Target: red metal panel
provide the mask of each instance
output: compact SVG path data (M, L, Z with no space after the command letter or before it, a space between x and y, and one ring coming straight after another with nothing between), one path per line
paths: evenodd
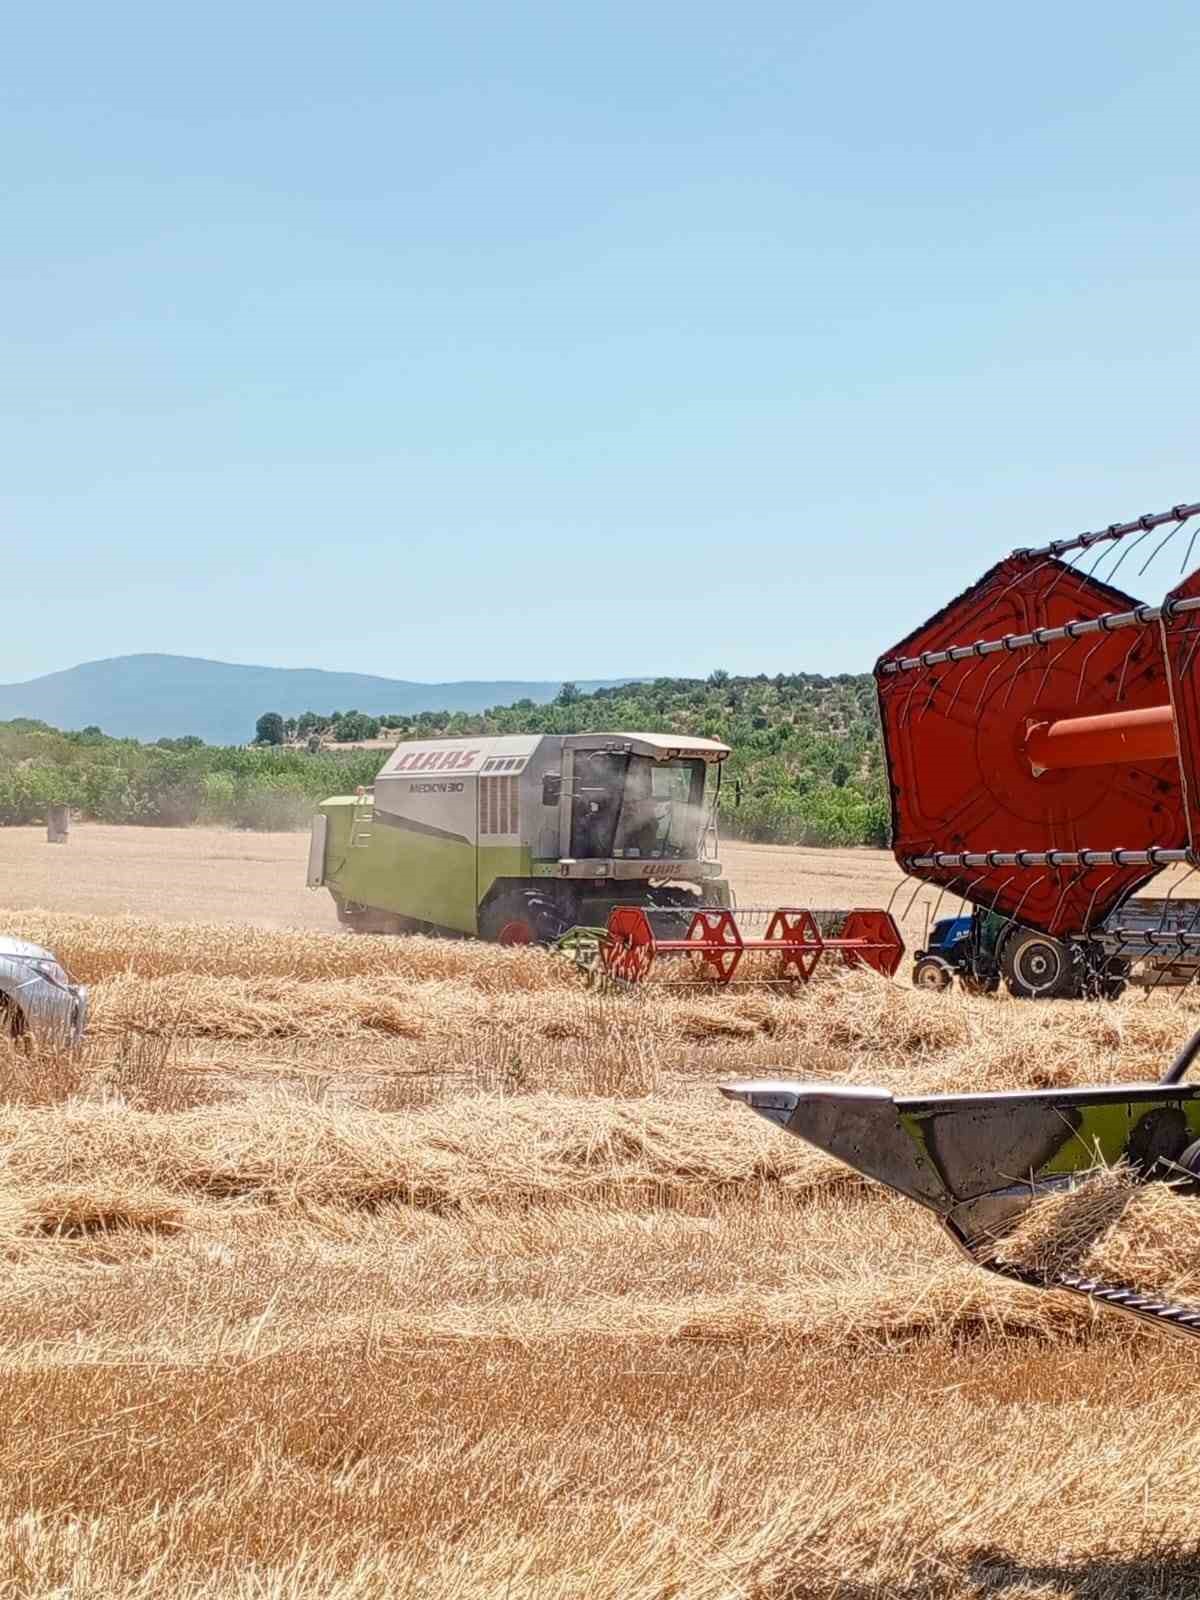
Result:
M782 958L780 968L781 976L787 976L791 971L803 981L807 982L823 951L824 943L817 923L810 910L802 908L780 908L772 915L762 942L764 946L779 946Z
M905 947L898 927L891 915L884 910L871 908L856 908L847 914L840 936L831 946L841 949L843 962L850 967L865 965L889 978L894 976L902 961Z
M744 948L744 944L731 911L725 908L697 910L682 946L695 945L702 962L711 969L712 980L724 984L734 979Z
M893 845L898 861L936 852L966 852L1181 847L1187 836L1177 765L1172 759L1125 760L1102 771L1076 767L1037 774L1027 752L1028 733L1039 723L1166 704L1168 693L1160 638L1152 625L892 674L875 669L892 796ZM886 660L1133 609L1136 600L1052 558L1025 555L1009 557L887 654ZM1098 922L1119 900L1154 874L1147 867L1030 868L923 868L916 874L972 901L1054 934L1079 931Z
M601 948L603 964L608 975L618 980L633 983L642 981L649 975L656 953L656 941L647 915L641 906L618 906L611 912L607 927L607 937Z

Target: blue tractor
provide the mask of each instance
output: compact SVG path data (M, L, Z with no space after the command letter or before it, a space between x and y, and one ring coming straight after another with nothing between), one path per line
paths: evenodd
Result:
M1129 981L1130 961L1110 948L1111 941L1077 938L1059 939L1023 926L1000 914L977 908L971 914L939 919L933 926L925 948L916 953L913 971L914 987L943 992L958 978L963 988L976 995L997 993L1002 981L1011 995L1026 999L1095 997L1117 999Z

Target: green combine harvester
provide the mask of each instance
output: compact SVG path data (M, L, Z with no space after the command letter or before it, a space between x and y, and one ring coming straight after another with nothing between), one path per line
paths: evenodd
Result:
M730 890L717 858L716 808L721 769L730 747L710 739L654 733L531 735L417 741L397 746L370 790L323 801L313 821L308 886L328 888L343 926L363 933L423 933L479 937L510 945L553 942L574 927L603 925L616 906L674 907L729 906Z

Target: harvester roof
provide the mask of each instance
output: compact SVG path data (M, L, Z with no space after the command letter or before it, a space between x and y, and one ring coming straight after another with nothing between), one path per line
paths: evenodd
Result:
M681 758L702 759L708 762L720 762L725 760L731 752L730 747L719 741L697 736L669 733L620 732L622 733L570 735L564 739L564 744L570 747L592 748L599 742L606 743L612 741L628 747L633 753L646 756L659 761Z
M472 774L519 770L545 740L554 739L567 748L580 749L617 747L659 761L687 758L719 763L730 754L730 747L718 741L697 736L639 732L617 732L565 735L528 734L405 741L397 746L379 773L380 778L417 772L436 772Z

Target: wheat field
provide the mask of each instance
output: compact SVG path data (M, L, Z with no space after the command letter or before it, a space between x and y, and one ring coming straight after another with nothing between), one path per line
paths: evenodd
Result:
M51 945L93 992L93 1030L79 1054L9 1047L0 1058L0 1231L7 1267L1 1303L0 1595L262 1597L751 1597L755 1600L1102 1600L1200 1593L1197 1356L1188 1344L977 1272L958 1259L931 1219L715 1094L722 1077L786 1073L928 1090L1154 1077L1200 1014L1191 995L1076 1006L931 996L863 974L835 974L801 992L596 994L549 954L454 943L14 909L3 925ZM1167 1214L1139 1219L1146 1230L1180 1234Z
M60 852L22 829L0 832L11 897L0 926L50 945L94 994L89 1040L79 1053L0 1045L0 1236L7 1267L1 1302L0 1596L408 1597L681 1600L1106 1600L1200 1594L1200 1469L1192 1410L1198 1359L1191 1346L1064 1299L991 1278L960 1261L933 1221L715 1093L722 1078L786 1074L933 1092L1155 1077L1200 1017L1200 999L1176 992L1102 1007L928 995L863 974L830 973L803 992L673 990L611 996L585 989L564 962L536 950L338 935L327 900L300 891L302 839L84 828ZM1098 1176L1094 1201L1115 1219L1097 1262L1188 1288L1200 1207L1164 1191L1134 1193L1119 1173ZM895 869L876 856L734 847L742 903L870 904L891 894ZM1045 1213L1012 1246L1042 1260L1062 1219Z

